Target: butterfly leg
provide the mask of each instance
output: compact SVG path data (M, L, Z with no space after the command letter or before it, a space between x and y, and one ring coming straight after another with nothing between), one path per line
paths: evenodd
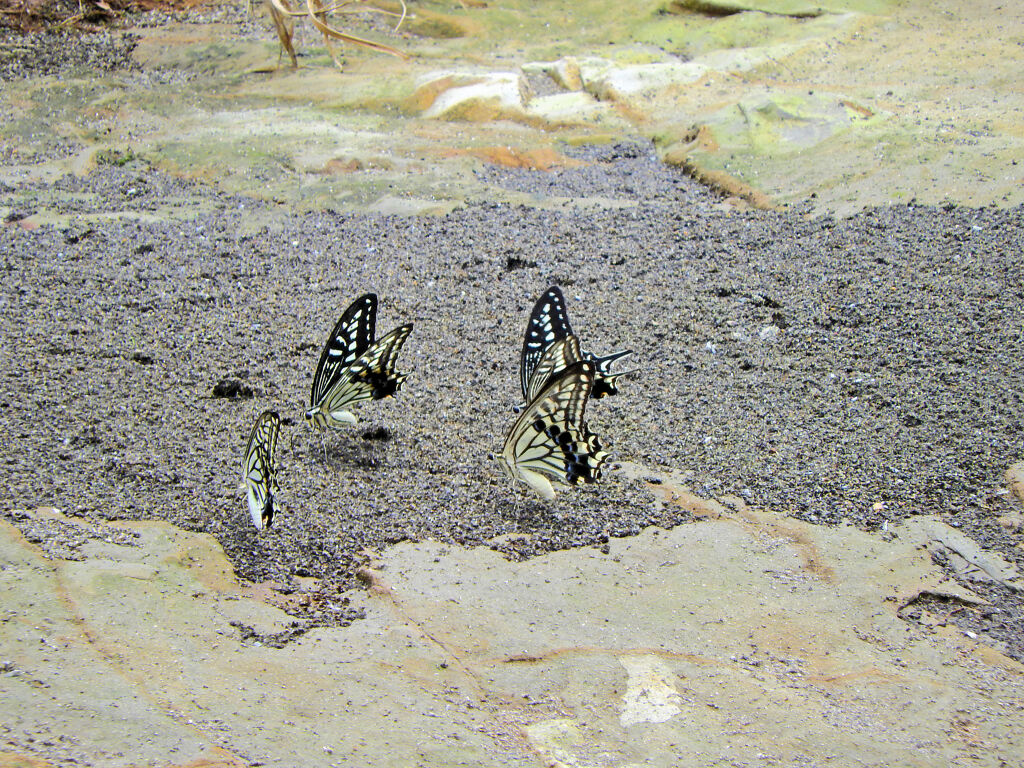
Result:
M315 431L320 434L321 439L322 449L323 449L325 462L327 461L326 438L326 430L321 427L317 424L313 422L312 426Z

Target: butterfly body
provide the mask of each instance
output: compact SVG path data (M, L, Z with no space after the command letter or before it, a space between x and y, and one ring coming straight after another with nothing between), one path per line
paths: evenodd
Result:
M576 485L595 482L600 476L600 468L607 456L596 434L590 431L583 419L585 403L591 392L596 375L595 363L589 360L575 360L553 379L540 383L532 382L538 393L521 412L505 440L499 460L506 474L527 484L547 501L556 498L552 480L563 485ZM572 336L561 345L570 355L574 349L578 355L578 341ZM537 377L545 374L539 363Z
M309 409L305 414L307 420L311 422L316 428L321 430L331 427L337 427L343 424L354 425L358 423L358 418L348 410L342 409L327 412L317 409Z
M366 294L355 301L340 318L325 346L313 382L309 409L305 413L306 418L321 429L357 423L357 419L346 406L365 400L386 398L398 391L408 375L396 370L397 357L412 329L412 324L402 325L376 341L373 340L377 302L375 294Z
M246 488L247 504L253 524L260 529L267 529L271 527L277 510L276 500L279 490L276 478L275 454L280 426L280 418L276 412L266 411L258 417L250 433L243 461L243 476Z

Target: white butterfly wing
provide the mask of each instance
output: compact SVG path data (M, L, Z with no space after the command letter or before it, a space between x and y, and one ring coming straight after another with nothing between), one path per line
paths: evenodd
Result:
M531 399L530 382L546 351L554 344L562 339L574 335L568 317L566 302L563 294L558 286L551 286L540 297L532 310L526 331L521 355L520 374L523 397L528 403ZM596 373L590 396L594 399L617 394L617 382L620 377L637 372L633 370L613 373L610 366L617 360L631 354L630 349L603 356L598 356L583 350L577 359L588 359L595 363Z
M544 475L527 468L520 466L518 469L518 477L540 495L544 499L549 502L555 500L556 494L553 485Z
M319 424L333 426L343 423L355 423L356 419L346 408L351 404L371 399L382 399L391 395L399 390L407 375L396 370L397 357L412 330L412 324L407 324L395 329L374 343L340 374L336 382L314 409L308 415Z
M528 388L530 379L544 352L551 344L573 334L569 323L564 296L558 286L552 286L545 291L536 303L531 313L525 334L521 355L520 374L523 396L529 403Z
M528 403L533 401L549 383L560 376L571 364L583 360L577 337L570 335L552 343L544 350L532 372L526 390L526 399Z
M263 521L263 512L266 506L266 500L262 495L261 491L251 483L247 483L247 498L249 511L252 521L257 528L264 528Z

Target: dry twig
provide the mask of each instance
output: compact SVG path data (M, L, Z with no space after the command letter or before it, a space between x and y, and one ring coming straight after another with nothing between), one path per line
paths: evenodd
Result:
M397 30L408 14L404 0L400 0L403 11L399 14L366 4L359 0L342 0L326 5L320 0L306 0L306 10L294 10L289 0L266 0L283 50L287 51L291 59L293 68L297 66L297 56L293 45L294 31L294 18L307 17L314 27L323 35L326 47L336 66L341 70L343 66L334 49L333 41L337 40L407 60L410 55L393 47L347 33L329 23L328 14L357 13L371 12L400 17L394 29Z

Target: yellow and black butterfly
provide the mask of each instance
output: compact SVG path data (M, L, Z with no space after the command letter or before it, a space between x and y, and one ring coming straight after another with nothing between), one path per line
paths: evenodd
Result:
M591 395L597 373L597 364L591 360L576 360L568 363L554 379L547 378L546 366L557 367L579 353L578 340L571 336L559 340L541 355L535 368L534 376L526 387L527 392L540 389L520 413L505 440L499 462L509 477L523 481L548 501L556 498L552 481L562 485L576 485L595 482L600 476L600 467L607 457L596 434L590 431L583 419L586 401Z
M397 356L412 330L412 324L406 324L395 329L377 341L373 340L376 316L377 300L375 294L366 294L355 301L342 315L327 341L314 376L311 390L310 407L305 414L306 418L320 428L356 423L357 419L347 408L350 404L371 399L381 399L393 394L400 388L408 375L396 371Z
M521 388L526 402L530 401L528 390L532 376L543 354L552 344L574 334L569 321L564 297L559 287L553 286L545 291L536 303L529 318L521 354L520 377ZM635 370L612 373L611 366L616 361L633 353L630 349L598 357L589 351L582 351L580 359L591 360L595 365L595 381L589 397L599 398L618 393L617 382L620 377L635 372ZM550 375L558 375L559 371L555 369Z
M249 511L253 522L259 529L269 529L272 525L277 508L275 498L280 493L276 478L275 456L280 426L280 418L276 412L266 411L258 417L250 433L243 461L243 474Z

